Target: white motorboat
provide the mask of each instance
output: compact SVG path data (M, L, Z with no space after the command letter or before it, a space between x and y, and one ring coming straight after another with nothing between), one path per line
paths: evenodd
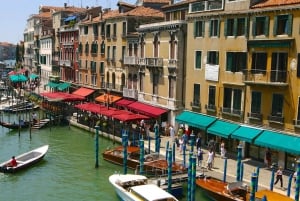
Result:
M109 177L110 184L111 183L114 187L115 189L117 194L120 198L121 200L126 201L178 201L178 199L166 191L154 184L150 184L148 183L148 179L147 177L142 175L126 174L114 174Z

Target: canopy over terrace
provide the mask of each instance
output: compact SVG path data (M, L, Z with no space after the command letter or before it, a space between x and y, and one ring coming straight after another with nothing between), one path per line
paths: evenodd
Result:
M85 97L80 96L72 94L61 92L43 92L45 93L41 93L41 96L45 97L49 101L63 101L68 102L77 101L81 101L85 100Z

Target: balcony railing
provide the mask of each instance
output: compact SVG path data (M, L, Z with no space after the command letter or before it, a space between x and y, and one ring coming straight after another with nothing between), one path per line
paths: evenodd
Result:
M284 117L282 115L272 114L268 116L268 118L269 122L273 123L277 123L282 124L284 123Z
M123 90L123 97L131 98L136 99L138 99L138 90L136 89L129 89L124 87Z
M151 67L163 67L163 58L146 58L146 66Z
M216 106L215 105L207 104L209 105L205 105L205 109L210 112L216 112Z
M138 64L141 65L146 65L146 58L139 58L138 60Z
M71 62L72 64L71 60L60 60L59 64L60 62L60 66L72 67L71 66Z
M221 108L222 113L223 113L227 115L242 117L243 115L243 111L236 109L232 108L228 108L224 107L225 108Z
M168 62L168 68L177 68L177 59L169 59Z
M138 58L134 56L124 56L124 64L127 65L137 65L138 63Z
M251 120L253 120L262 121L263 115L260 113L247 113L248 118Z
M287 71L274 70L270 71L260 70L248 70L244 71L244 82L247 83L266 83L264 84L270 83L268 84L280 83L287 84Z
M203 1L197 2L199 1L190 4L189 7L189 11L190 13L199 12L207 11L212 10L218 10L223 9L223 1L221 0L211 1L205 0L207 1Z

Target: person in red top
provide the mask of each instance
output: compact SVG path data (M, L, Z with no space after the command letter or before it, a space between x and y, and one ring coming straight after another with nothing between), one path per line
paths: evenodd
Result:
M17 166L17 162L14 155L13 157L12 155L12 158L9 164L8 165L8 166L13 167Z

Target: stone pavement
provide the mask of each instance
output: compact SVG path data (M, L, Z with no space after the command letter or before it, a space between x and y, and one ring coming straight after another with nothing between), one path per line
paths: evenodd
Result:
M272 171L270 168L265 168L263 163L258 162L248 158L241 160L244 164L244 168L243 181L250 185L251 177L252 173L257 171L256 170L259 166L258 188L270 189L270 186ZM214 166L212 170L208 170L205 168L201 168L197 166L198 173L204 172L204 174L223 180L224 170L224 163L225 159L221 158L219 153L217 153L214 162ZM235 158L227 158L227 168L226 181L230 182L232 181L236 181L237 162ZM289 176L283 174L283 186L285 190L280 189L280 181L274 186L273 191L280 193L287 196L287 188L288 184ZM160 153L165 155L166 151L166 145L169 140L170 146L172 148L170 137L163 136L161 139ZM201 149L204 151L203 160L203 166L206 166L207 153L208 153L207 149L203 148ZM176 161L183 161L183 155L179 153L179 150L176 150ZM290 196L293 200L295 196L294 187L293 189L294 183L293 181ZM155 143L153 139L151 142L151 150L155 150ZM190 147L188 147L188 151L186 151L186 164L188 161ZM148 147L148 142L149 141L145 140L145 148ZM195 147L194 150L195 153Z

